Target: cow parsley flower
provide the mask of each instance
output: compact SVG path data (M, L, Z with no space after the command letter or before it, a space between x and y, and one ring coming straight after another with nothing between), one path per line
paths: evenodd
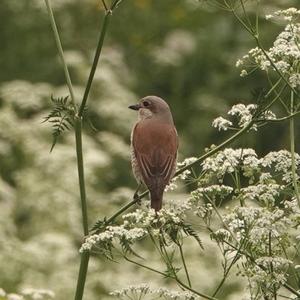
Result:
M293 182L292 181L292 171L291 173L292 159L291 154L289 151L285 150L281 150L277 152L271 152L261 159L261 165L266 168L273 168L275 172L282 176L282 180L287 183ZM297 169L300 165L300 155L296 153L295 156L295 161ZM299 178L300 177L296 174L297 178Z
M26 298L27 300L27 297L30 297L30 299L35 300L52 299L54 299L55 295L55 294L53 291L45 289L26 288L25 288L22 292L22 296L23 294Z
M260 183L256 185L250 185L246 187L241 189L241 193L243 198L245 201L250 200L256 200L260 202L262 202L267 206L271 204L272 205L274 204L276 199L280 194L280 192L284 187L278 184L273 183L263 184Z
M219 131L224 130L224 131L229 130L227 129L233 125L233 123L232 122L222 117L217 117L219 118L214 119L212 123L212 125L213 127L218 129Z
M202 165L203 171L209 172L218 177L219 178L223 177L227 173L233 173L238 167L242 166L243 170L249 172L249 168L257 169L258 165L257 155L253 149L237 149L227 148L224 150L219 152L214 156L208 158L203 161Z
M210 197L214 198L217 196L221 196L219 197L223 198L227 196L231 193L233 192L233 188L229 186L223 185L209 185L211 186L204 187L200 187L190 193L193 199L197 200L201 199L206 195Z
M165 192L175 190L177 187L177 181L180 180L184 180L188 178L191 173L192 172L188 169L183 172L172 178L172 179L169 184L165 187ZM177 171L181 168L186 166L196 161L198 159L195 157L190 157L181 162L177 162L177 164L176 171Z
M300 23L296 22L299 16L300 11L295 8L291 8L284 10L280 10L271 15L267 15L265 19L269 19L277 17L281 17L288 22L284 29L276 38L271 48L265 52L261 49L257 47L252 49L245 55L237 61L236 66L254 69L258 68L264 71L277 70L287 79L293 88L297 88L300 84L299 64L300 54L299 40L300 36ZM247 71L243 69L241 75L245 76Z
M110 292L110 295L115 296L120 298L125 297L129 297L130 294L133 294L137 296L137 295L141 297L146 294L151 293L151 291L150 287L146 284L142 284L138 285L131 285L127 287L120 290L116 290L112 292Z
M139 285L131 285L125 288L111 292L110 295L115 296L121 299L129 299L127 298L133 299L132 297L134 297L134 299L142 299L142 297L149 295L152 299L156 299L160 298L168 300L174 299L177 300L194 300L201 299L196 295L190 292L184 291L178 291L170 290L166 288L157 288L157 289L149 287L149 285L145 284L141 284ZM148 299L150 300L150 298L146 298Z
M253 114L257 108L257 105L253 104L246 105L242 104L237 104L233 106L232 107L228 112L228 114L232 116L235 116L239 119L238 122L239 127L242 128L246 126L251 122L253 118ZM251 129L257 130L257 128L255 124L254 124Z

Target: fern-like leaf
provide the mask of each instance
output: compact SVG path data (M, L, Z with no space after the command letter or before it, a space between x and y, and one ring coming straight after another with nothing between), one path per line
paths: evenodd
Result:
M135 252L132 248L130 243L125 237L121 237L120 240L120 244L125 255L127 254L131 254L141 259L143 259L142 257Z
M44 118L43 122L48 122L52 124L52 132L53 140L50 152L52 151L57 142L58 137L65 131L70 130L74 125L74 121L75 117L76 109L73 104L69 100L69 96L57 98L51 97L51 101L53 105L52 111Z
M204 250L204 248L201 240L198 234L194 229L191 224L183 223L182 225L182 229L187 236L190 236L194 238L198 243L200 247Z
M107 223L107 219L105 218L103 219L99 219L93 226L90 230L90 232L94 232L97 233L107 225L108 225Z

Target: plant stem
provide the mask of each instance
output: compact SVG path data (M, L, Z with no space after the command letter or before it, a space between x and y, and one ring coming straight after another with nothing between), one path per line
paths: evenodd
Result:
M80 196L81 200L82 216L83 230L84 236L88 236L88 218L87 213L86 192L85 188L84 169L83 159L82 138L82 119L78 117L77 117L75 121L75 132L76 148L77 160L78 174L79 180Z
M180 169L176 172L174 176L176 176L182 173L186 170L189 169L195 165L198 164L207 158L211 156L230 144L234 141L239 137L250 129L254 123L254 120L252 120L244 127L229 138L214 148L203 155L193 162Z
M71 101L74 107L76 107L75 104L75 98L74 94L71 80L66 62L64 56L63 50L58 31L53 13L51 5L50 0L45 0L45 2L50 20L51 25L54 35L55 40L59 55L61 59L63 65L64 71L65 76L68 87L70 94Z
M190 288L192 287L191 282L189 275L189 274L186 264L183 251L182 246L179 242L178 245L180 253L181 258L184 268L188 283L188 284Z
M142 264L130 259L126 256L124 256L124 259L131 263L136 264L136 265L151 271L159 274L165 277L166 275L166 274L160 271L147 266Z
M88 251L86 251L81 254L81 259L79 273L77 283L76 291L75 296L75 300L81 300L83 297L84 290L86 278L88 267L89 260L90 254Z
M298 205L300 208L300 197L298 187L297 177L296 168L295 146L295 135L294 122L294 118L290 118L290 149L291 153L292 169L292 174L293 184L295 192L296 200L297 198ZM293 115L294 111L294 95L293 91L291 91L290 108L290 114Z
M178 284L187 290L188 290L197 295L205 299L212 300L217 300L217 298L213 297L210 296L197 291L192 288L191 288L185 284L179 279L176 277L175 279Z
M94 58L93 62L89 76L86 86L84 94L79 110L78 117L82 117L86 104L89 94L94 77L98 63L102 48L103 48L104 40L107 30L111 14L112 14L111 10L107 10L102 24L101 26L101 30Z
M87 210L86 195L84 173L83 155L82 142L82 118L77 117L75 121L75 134L76 144L77 162L79 182L80 194L81 202L82 216L83 230L84 236L88 236L88 219ZM75 300L81 300L83 296L86 278L89 260L90 252L86 251L81 254L81 260L79 272L78 276L77 285L75 296Z

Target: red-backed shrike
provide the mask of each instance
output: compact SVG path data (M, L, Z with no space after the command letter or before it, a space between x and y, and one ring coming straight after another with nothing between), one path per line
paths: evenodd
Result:
M156 96L148 96L140 100L138 104L129 106L129 108L138 111L138 120L133 128L131 136L131 144L132 148L131 159L132 167L134 175L139 185L143 183L147 186L150 192L151 203L151 207L157 211L161 210L163 194L165 187L170 181L175 173L178 143L177 133L169 106L164 100Z

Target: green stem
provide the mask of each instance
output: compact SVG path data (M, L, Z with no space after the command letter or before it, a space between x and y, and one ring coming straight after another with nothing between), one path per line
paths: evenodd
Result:
M300 198L298 186L296 169L296 165L295 148L295 135L294 122L294 118L290 118L290 148L291 152L292 168L292 174L293 184L298 205L300 208ZM290 108L290 114L293 115L294 109L294 95L293 91L291 91Z
M189 274L186 264L183 251L182 246L180 243L178 245L180 253L181 258L184 268L188 283L188 284L190 288L192 287L191 282L189 275Z
M137 262L128 258L129 257L124 256L124 259L131 263L136 264L136 265L146 269L153 272L157 273L165 277L166 275L166 274L160 271L147 266Z
M88 251L86 251L81 254L81 259L79 273L77 283L75 298L75 300L81 300L83 297L84 290L86 278L88 267L89 260L90 254Z
M198 164L203 161L207 158L213 155L222 149L230 144L234 141L239 137L250 129L254 123L254 120L253 120L250 122L244 127L229 138L222 143L217 146L203 155L193 162L180 169L176 172L174 176L176 176L182 173L186 170L189 169L195 165Z
M80 118L83 115L86 104L89 94L94 77L98 63L102 48L103 48L104 40L107 30L111 14L112 14L111 10L107 10L102 24L101 26L101 30L94 58L93 62L89 76L86 86L84 94L80 107L78 114Z
M296 112L284 117L275 119L257 119L257 122L266 122L264 121L273 122L271 123L276 122L280 122L284 121L293 119L296 115L300 114L300 111L298 111Z
M78 174L79 180L80 196L81 200L82 216L83 230L84 236L87 236L89 231L88 230L88 218L87 213L86 192L85 188L84 169L83 159L82 138L82 119L78 117L77 117L75 121L75 134L76 146L77 160Z
M58 31L53 13L51 5L50 0L45 0L45 2L49 16L51 25L54 35L55 40L59 55L61 59L63 65L64 71L65 76L68 87L70 93L71 101L74 107L75 107L75 98L74 94L71 80L66 62L64 56L63 50Z
M75 132L76 146L77 160L79 183L81 203L82 215L83 230L84 236L88 236L88 219L87 210L86 195L84 173L83 155L82 142L82 118L77 117L75 121ZM78 276L77 285L75 296L75 300L81 300L83 296L86 278L88 267L90 253L88 251L81 253L81 260L79 272Z
M212 300L217 300L217 298L213 297L210 296L203 293L197 291L183 283L181 280L176 277L175 279L178 284L187 290L188 290L197 295L205 299Z
M201 293L193 289L186 285L177 278L171 277L171 278L176 280L180 286L181 285L184 288L188 290L189 290L195 294L196 294L206 299L211 300L217 300L216 298L208 296L208 295ZM134 264L143 268L161 275L165 277L166 277L166 274L162 272L147 266L132 260L125 256L124 255L124 259Z
M130 202L122 207L117 212L107 219L105 223L108 225L109 224L112 222L120 215L132 206L138 202L147 195L148 195L149 191L148 190L137 196L139 197L135 199Z
M234 234L229 227L224 221L215 204L209 196L205 195L205 197L210 203L213 207L213 208L217 215L220 221L225 228L231 235L233 239L237 242L238 242L238 241Z

